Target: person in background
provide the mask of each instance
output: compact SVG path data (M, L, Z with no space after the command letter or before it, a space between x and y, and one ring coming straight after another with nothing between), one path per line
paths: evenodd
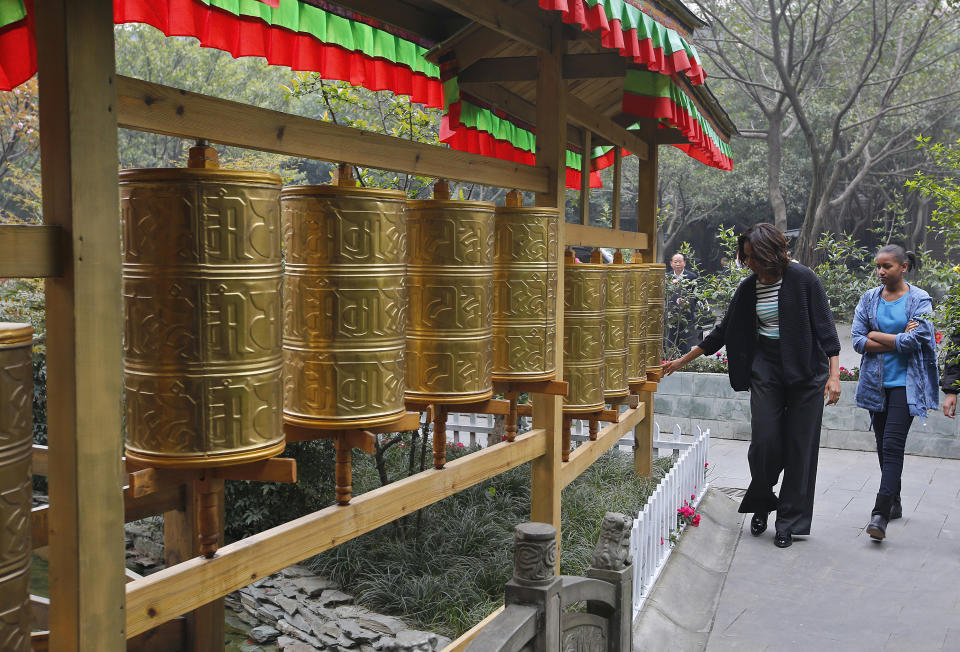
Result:
M751 482L738 510L742 513L753 513L750 523L751 534L758 536L766 530L769 512L777 510L774 544L781 549L792 545L793 535L808 535L811 527L823 406L836 403L840 397L839 364L840 343L826 294L817 276L809 268L788 259L784 235L770 223L759 223L738 237L738 257L753 273L739 285L721 322L702 342L680 358L665 364L665 375L670 375L701 355L711 355L725 345L728 359L728 373L733 390L751 392L751 441L748 453ZM773 492L782 472L783 480L779 497Z
M941 387L945 395L943 403L943 411L944 415L950 418L954 418L956 414L957 396L960 391L960 356L960 332L957 332L951 337L953 346L948 352L948 358L941 381Z
M666 272L666 305L665 351L688 351L694 343L694 336L697 318L697 304L694 284L698 276L691 270L686 269L686 259L684 254L677 252L670 260L670 271Z
M881 472L880 486L866 531L874 541L883 541L889 520L902 517L901 484L906 439L914 417L924 417L928 410L936 409L938 401L937 356L934 338L932 301L927 292L905 281L904 274L916 266L916 256L899 245L892 244L881 247L876 256L876 271L881 285L866 292L861 298L855 312L852 333L853 347L862 357L856 396L857 405L870 411Z

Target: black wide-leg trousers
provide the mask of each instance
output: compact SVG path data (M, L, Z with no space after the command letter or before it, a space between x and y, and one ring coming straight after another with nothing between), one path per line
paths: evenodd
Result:
M747 453L752 481L738 509L742 513L777 511L776 531L800 535L809 534L812 518L824 398L823 393L828 376L826 363L820 373L799 383L788 383L784 381L778 341L761 337L753 360L751 388L751 443ZM783 479L779 498L773 490L783 472Z

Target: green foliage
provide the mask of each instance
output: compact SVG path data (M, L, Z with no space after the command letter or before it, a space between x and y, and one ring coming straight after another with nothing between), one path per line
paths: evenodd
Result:
M422 628L452 636L461 634L502 604L504 586L512 574L513 530L516 524L529 520L530 500L530 465L523 465L469 488L422 510L422 518L413 515L347 542L312 559L309 565L316 571L350 588L360 604L388 613L401 614ZM561 573L581 574L589 564L604 512L613 510L635 515L644 504L654 482L635 477L631 456L609 452L563 491L563 513ZM377 474L370 457L354 457L354 487L359 493L379 485ZM406 474L408 459L405 445L389 449L384 455L391 478ZM452 445L448 450L448 458L455 458L472 451ZM669 460L656 463L657 475L662 475Z
M858 244L851 234L842 233L838 236L831 233L823 233L817 243L817 250L823 254L824 261L813 269L823 285L836 321L847 322L851 321L859 300L866 290L877 285L876 280L871 276L872 264L872 257L869 251Z

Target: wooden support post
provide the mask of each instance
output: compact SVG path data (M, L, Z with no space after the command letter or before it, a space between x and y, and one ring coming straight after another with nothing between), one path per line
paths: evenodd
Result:
M565 414L562 418L562 462L568 462L571 452L572 418Z
M654 407L654 391L642 391L639 395L646 416L634 429L634 467L637 475L648 478L652 476L653 466Z
M537 116L536 133L536 168L548 170L548 190L537 194L535 203L539 206L560 208L559 239L561 245L565 240L565 213L566 127L567 99L566 84L562 77L562 59L564 48L562 25L559 20L554 20L550 28L551 50L538 52L538 73L536 103ZM554 395L536 395L533 399L533 428L546 430L544 454L533 461L531 473L531 520L551 524L556 528L558 545L556 559L558 570L560 561L559 544L561 537L561 500L562 398ZM557 309L556 380L562 380L563 332L563 311ZM563 297L563 262L558 260L557 297Z
M615 146L615 152L613 178L612 201L611 200L612 212L612 228L616 230L620 229L620 215L622 182L622 148L619 146Z
M433 446L434 468L441 469L445 466L446 462L445 458L446 452L446 431L447 407L441 404L437 404L434 409L434 421Z
M50 648L62 652L82 650L120 651L125 647L123 503L121 465L122 316L120 227L117 182L117 134L112 3L36 0L36 16L43 210L45 224L62 228L64 236L63 276L46 281L47 342L50 464L50 576L51 620Z
M658 146L651 143L648 150L648 155L646 159L638 159L638 231L648 236L646 248L640 250L647 262L659 262L658 255L657 209L658 165Z
M344 436L337 436L334 438L335 448L335 494L337 503L341 505L348 505L352 496L352 449L350 441Z
M599 430L599 419L594 418L590 418L588 422L589 424L589 437L590 441L596 441Z
M164 561L168 568L201 555L201 541L199 524L201 508L201 481L190 481L183 486L186 493L184 509L172 510L164 513ZM222 598L218 598L187 614L182 647L182 652L204 652L223 649L225 645L224 622L224 602ZM223 529L225 505L223 498L223 480L211 480L207 489L216 493L216 543L218 547L224 543L224 533Z
M223 527L220 516L221 506L224 490L224 480L218 478L210 471L205 471L196 482L198 506L198 525L199 553L206 558L213 558L219 546Z
M508 415L506 416L505 431L506 440L509 442L514 442L517 434L518 409L517 396L517 392L510 392L505 395L510 402Z
M590 216L589 212L590 204L590 187L589 183L590 163L590 159L592 134L589 129L584 129L583 145L583 155L581 163L580 207L580 224L585 225L589 225L590 221Z

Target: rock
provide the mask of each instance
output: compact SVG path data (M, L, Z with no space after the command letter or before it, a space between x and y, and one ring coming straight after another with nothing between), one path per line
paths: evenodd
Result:
M236 615L241 621L250 626L254 627L260 624L260 620L255 615L251 614L246 611L241 611Z
M318 601L325 606L353 602L353 597L341 591L334 589L327 589L322 592Z
M296 600L280 595L275 595L268 598L267 599L271 602L283 610L286 614L292 614L298 611L299 604Z
M278 637L280 633L278 630L269 626L264 625L253 628L248 635L256 642L261 644L272 640Z
M313 577L302 577L295 579L293 583L303 592L312 597L322 594L325 591L339 588L337 584L325 578L312 576Z
M395 638L384 636L373 644L374 650L388 652L394 650L397 642Z
M433 652L435 643L438 638L436 634L415 630L402 630L396 634L396 643L394 649L398 652Z
M313 576L313 573L301 566L293 565L282 570L280 574L286 578L295 578Z
M298 629L308 633L312 631L312 625L299 614L290 614L288 613L282 618Z
M373 612L365 607L350 604L352 605L342 605L335 608L335 611L338 616L342 618L356 618L361 616L365 616Z
M277 625L278 629L283 633L309 644L317 648L323 649L326 646L320 640L312 636L307 632L300 630L289 623L285 620L280 620Z
M359 643L368 643L380 638L382 633L369 630L361 626L357 621L350 619L341 619L335 622L342 632L352 640Z
M251 584L254 586L260 588L267 588L276 586L275 582L271 576L267 576L256 581Z
M258 601L250 595L241 592L240 597L240 604L245 607L254 611L260 606Z
M306 599L300 601L298 609L301 613L309 611L315 614L324 620L336 620L339 616L333 609L327 608L317 599Z
M318 648L298 640L290 638L287 638L288 643L279 646L279 638L278 641L278 647L281 652L316 652L327 648Z
M452 643L452 639L447 637L438 635L436 640L434 644L434 649L438 651L444 650L446 647Z
M288 598L293 598L300 592L297 586L291 582L285 582L281 587L281 591L284 596Z
M280 618L284 615L281 609L271 604L262 604L256 611L256 615L271 625L275 625Z
M388 634L393 635L400 631L407 629L407 625L397 618L370 612L368 612L361 617L356 617L355 620L364 627L373 631L377 631L383 634ZM343 608L345 607L339 607L337 611Z

